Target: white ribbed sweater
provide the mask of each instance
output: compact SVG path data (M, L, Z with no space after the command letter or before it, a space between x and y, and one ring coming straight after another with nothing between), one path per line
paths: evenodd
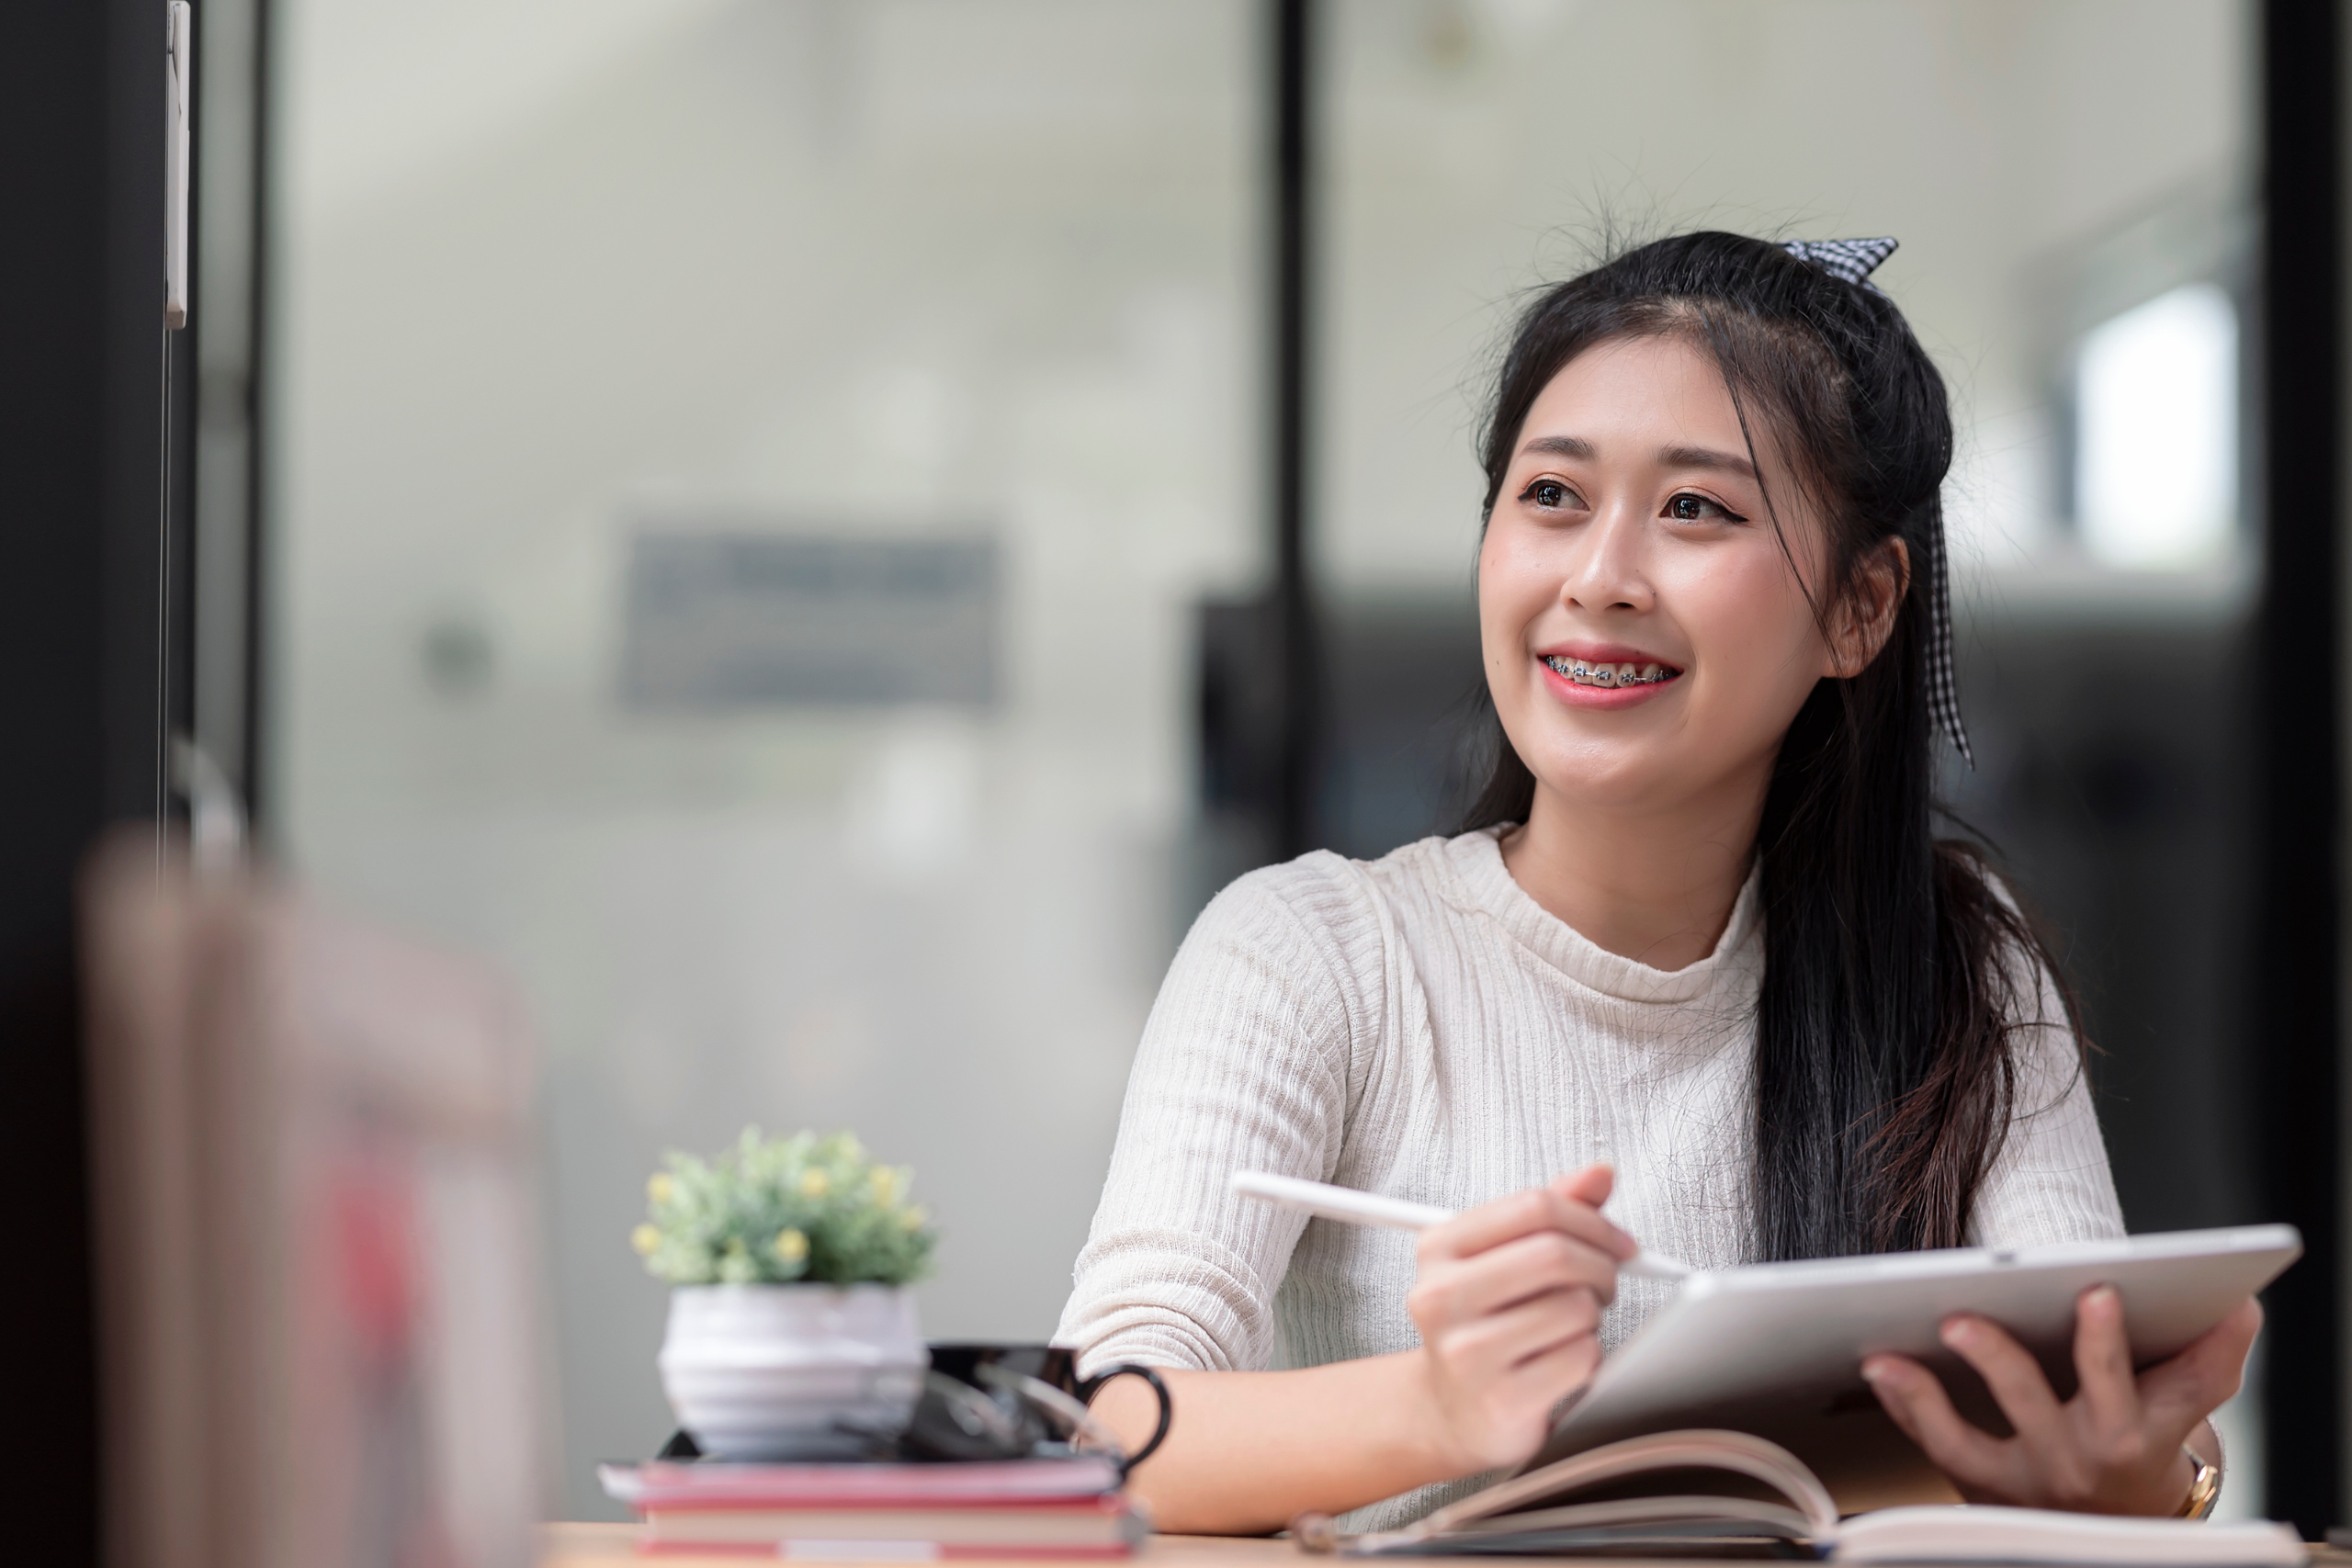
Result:
M1707 1269L1749 1260L1753 1020L1763 949L1752 876L1713 954L1675 972L1607 953L1536 904L1508 874L1493 832L1421 840L1369 863L1319 852L1246 875L1215 898L1183 942L1157 998L1133 1066L1108 1179L1057 1336L1089 1369L1116 1359L1211 1371L1313 1365L1410 1348L1419 1341L1403 1303L1416 1273L1410 1235L1306 1218L1229 1195L1226 1179L1243 1168L1299 1176L1453 1209L1474 1204L1601 1159L1618 1170L1609 1214L1645 1245ZM2044 977L2038 1026L2020 1031L2018 1114L1973 1213L1979 1245L2017 1245L2121 1235L2121 1220L2098 1124L2058 1004ZM1600 1328L1604 1346L1619 1344L1666 1299L1661 1282L1626 1278ZM1389 1519L1433 1506L1428 1492Z

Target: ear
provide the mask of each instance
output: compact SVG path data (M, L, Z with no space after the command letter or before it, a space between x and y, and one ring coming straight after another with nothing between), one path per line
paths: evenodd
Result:
M1838 609L1826 651L1825 674L1841 679L1859 675L1875 659L1891 634L1908 589L1910 571L1907 548L1901 537L1891 536L1871 547L1859 563L1853 589Z

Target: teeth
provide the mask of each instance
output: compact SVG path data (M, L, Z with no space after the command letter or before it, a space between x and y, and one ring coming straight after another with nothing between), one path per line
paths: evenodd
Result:
M1563 656L1551 656L1545 660L1554 670L1574 682L1605 689L1658 682L1674 677L1670 668L1656 662L1593 663Z

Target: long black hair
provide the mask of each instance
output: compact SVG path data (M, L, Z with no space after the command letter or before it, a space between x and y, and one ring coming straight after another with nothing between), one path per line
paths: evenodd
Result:
M1760 1254L1773 1259L1965 1245L1973 1203L2008 1129L2019 1077L2010 1032L2034 1015L2041 976L2057 972L2042 942L1994 885L1974 846L1934 837L1934 757L1927 681L1932 560L1941 543L1940 490L1954 450L1949 400L1942 378L1891 299L1875 289L1839 279L1766 241L1701 231L1645 243L1537 297L1518 321L1481 440L1490 518L1531 405L1575 355L1611 339L1675 335L1703 348L1720 367L1754 457L1760 425L1786 465L1773 480L1794 488L1826 527L1829 568L1813 607L1826 633L1862 585L1864 565L1894 537L1908 549L1909 584L1886 644L1860 673L1820 681L1783 737L1756 840L1766 963L1757 1009L1754 1204ZM1536 781L1496 725L1493 773L1462 827L1468 830L1525 821Z

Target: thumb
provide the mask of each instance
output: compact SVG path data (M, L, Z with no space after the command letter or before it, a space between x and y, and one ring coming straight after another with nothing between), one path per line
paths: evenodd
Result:
M1551 1190L1562 1198L1600 1210L1612 1193L1614 1185L1614 1168L1605 1162L1597 1162L1577 1171L1556 1178L1549 1184ZM1617 1253L1621 1259L1634 1257L1639 1250L1638 1242L1603 1215L1600 1217L1618 1239Z
M1604 1162L1597 1162L1577 1171L1555 1178L1550 1185L1553 1190L1564 1197L1598 1208L1606 1202L1613 1190L1614 1178L1613 1167Z

